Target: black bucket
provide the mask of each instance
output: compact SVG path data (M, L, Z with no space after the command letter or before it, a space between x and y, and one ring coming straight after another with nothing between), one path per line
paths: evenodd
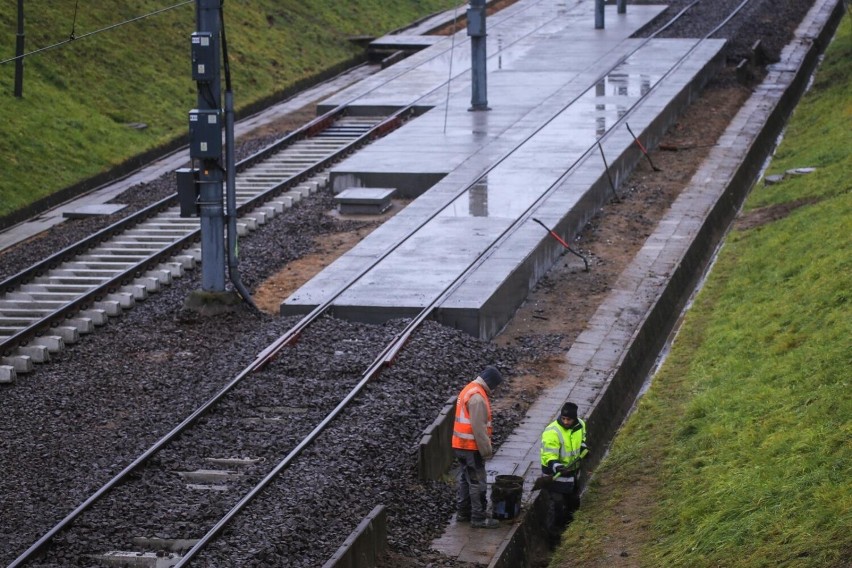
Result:
M492 490L493 514L493 518L504 520L513 519L519 514L520 510L523 488L523 477L514 475L497 475Z

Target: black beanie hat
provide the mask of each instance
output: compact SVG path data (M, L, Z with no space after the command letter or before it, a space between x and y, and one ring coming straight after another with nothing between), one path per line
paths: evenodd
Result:
M486 383L491 390L495 389L502 381L502 377L500 373L496 368L492 366L487 366L479 375Z
M561 416L567 417L576 420L578 416L578 406L574 403L570 402L566 402L563 406L561 410Z

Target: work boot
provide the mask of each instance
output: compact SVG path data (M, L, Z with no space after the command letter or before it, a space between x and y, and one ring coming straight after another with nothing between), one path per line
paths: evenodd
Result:
M467 512L469 513L457 513L456 517L456 521L459 522L470 522L471 520L471 513Z
M500 525L499 521L491 518L486 518L484 519L471 521L471 527L476 528L486 528L491 529L499 527Z

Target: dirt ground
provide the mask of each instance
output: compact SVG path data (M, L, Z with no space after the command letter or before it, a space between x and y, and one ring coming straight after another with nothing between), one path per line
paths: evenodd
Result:
M671 204L685 187L750 92L747 88L734 84L708 89L670 129L656 150L650 152L650 160L641 161L634 172L618 190L619 200L612 200L573 238L562 236L590 262L586 273L582 259L566 252L538 284L507 326L494 340L499 344L526 348L530 355L514 372L518 375L495 404L495 412L506 407L528 407L543 389L555 384L565 376L564 354L598 308L618 277L633 258ZM384 217L362 217L363 225L355 231L323 236L315 241L316 253L287 266L258 287L254 298L260 308L274 314L279 304L302 284L356 244L388 217L399 211L405 204L398 201ZM636 549L644 537L645 524L629 520L646 518L643 512L649 505L646 493L650 484L638 484L619 505L619 513L625 522L613 529L609 541L611 549L600 561L608 564L616 557L620 566L632 566L631 558L620 555L626 549Z

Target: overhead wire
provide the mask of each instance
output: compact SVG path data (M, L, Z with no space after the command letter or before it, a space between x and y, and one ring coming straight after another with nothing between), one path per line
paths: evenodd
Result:
M176 4L120 22L77 36L75 35L76 13L76 6L75 9L74 24L72 24L72 30L69 38L60 42L50 45L13 57L4 60L0 60L0 65L16 61L43 52L61 47L73 42L102 32L111 30L122 26L131 23L195 2L195 0L185 0Z

